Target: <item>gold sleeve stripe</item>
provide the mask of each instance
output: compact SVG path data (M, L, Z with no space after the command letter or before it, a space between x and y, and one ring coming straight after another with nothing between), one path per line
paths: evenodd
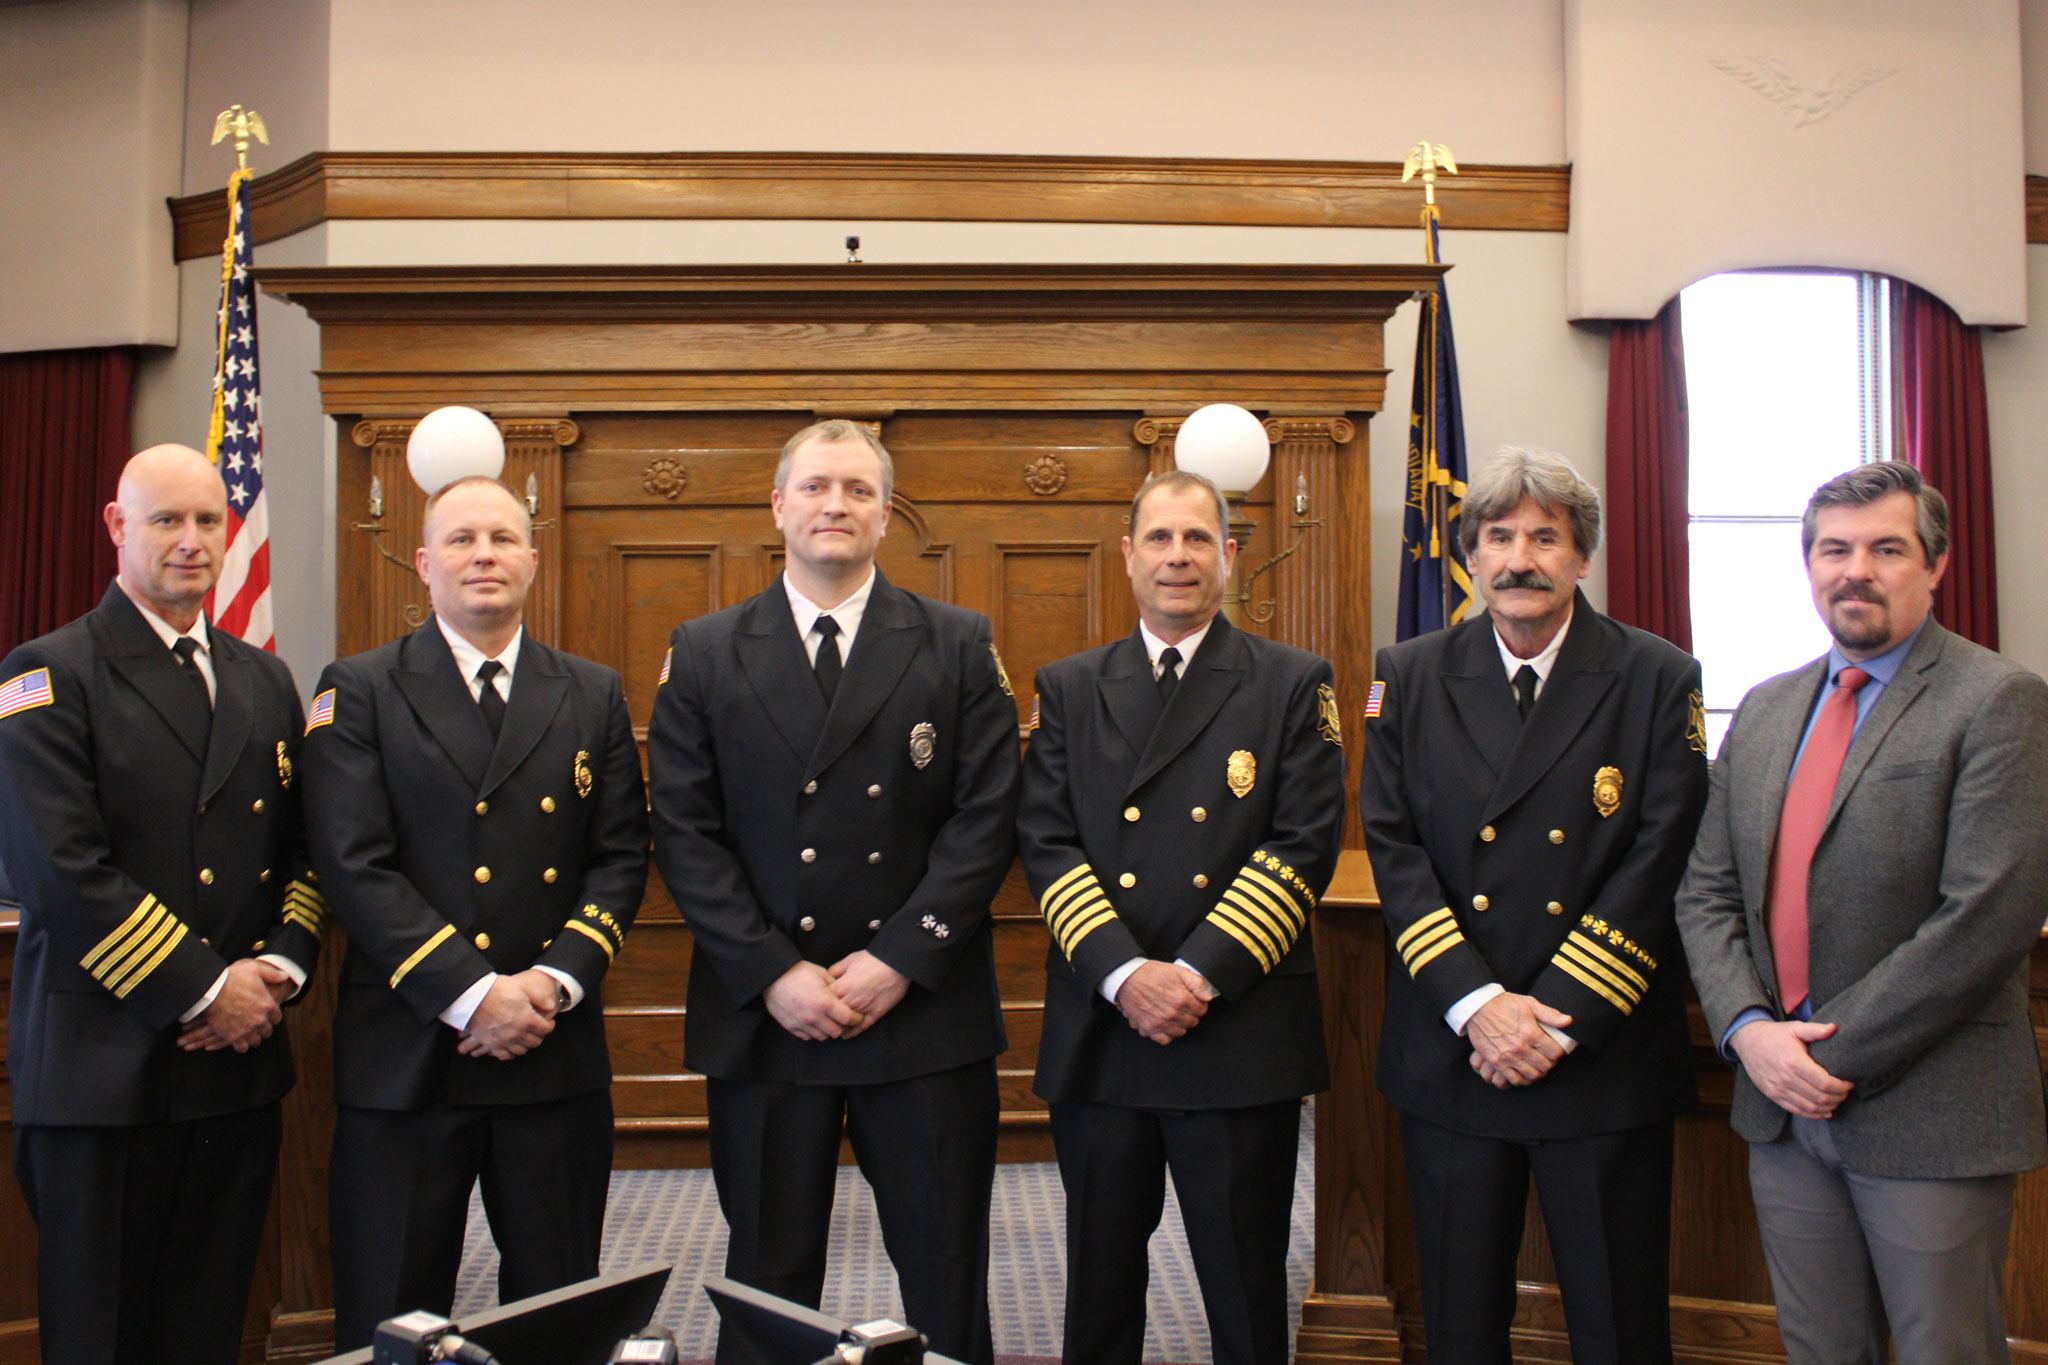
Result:
M157 968L179 944L189 931L183 922L177 922L174 930L150 958L145 962L124 982L114 990L115 997L125 999L128 994Z
M1105 901L1098 912L1079 922L1072 924L1063 939L1063 950L1070 960L1080 944L1091 932L1116 919L1115 911Z
M286 924L298 924L317 938L324 934L324 926L320 921L307 915L296 907L287 908L282 918Z
M168 913L160 907L153 894L146 894L134 912L80 960L80 966L97 977L100 977L99 963L102 958L116 950L123 942L132 936L145 932L144 924Z
M1237 884L1248 889L1258 888L1269 894L1262 897L1296 926L1297 930L1306 921L1306 911L1288 889L1252 868L1246 867L1237 880Z
M454 935L455 931L453 924L444 924L442 928L433 935L403 962L390 978L389 984L394 990L410 972L444 941Z
M1600 964L1623 985L1629 987L1638 998L1648 987L1648 980L1625 961L1607 949L1605 945L1574 930L1567 939L1567 945L1575 946L1591 960Z
M1235 925L1234 937L1247 942L1254 940L1261 946L1257 955L1270 966L1285 952L1285 940L1278 938L1257 919L1247 915L1226 901L1219 901L1207 918L1209 923L1230 932Z
M1236 940L1260 962L1263 970L1270 973L1276 961L1264 944L1247 933L1230 920L1217 913L1212 913L1207 917L1209 921Z
M1606 999L1625 1015L1632 1014L1633 1004L1621 998L1602 981L1589 973L1572 960L1561 955L1554 959L1560 968Z
M1569 954L1600 974L1633 999L1640 999L1647 987L1647 983L1593 943L1574 932L1558 950L1560 955Z
M159 917L152 920L148 933L124 946L120 954L103 962L100 972L96 974L102 985L118 994L121 983L132 977L137 980L136 971L165 940L183 927L181 921L164 911Z
M1227 889L1215 908L1215 912L1227 914L1261 933L1272 945L1278 953L1284 953L1296 936L1291 922L1278 916L1255 900L1246 896L1241 887L1234 885Z
M594 941L603 949L608 961L615 960L615 948L606 936L592 929L579 920L572 919L566 922L566 927L579 931Z
M1422 917L1396 938L1396 948L1405 955L1408 951L1411 942L1445 920L1455 923L1454 916L1448 907L1443 907Z
M1089 899L1103 895L1099 882L1091 876L1062 890L1056 894L1049 892L1047 900L1043 904L1043 913L1048 920L1053 920L1063 915L1074 906Z
M1463 942L1462 934L1455 931L1446 936L1433 947L1408 961L1411 979L1419 975L1420 971L1436 958L1457 944Z
M1061 932L1063 926L1068 925L1110 904L1099 887L1091 884L1076 893L1063 898L1061 903L1048 911L1046 919L1055 932Z
M1040 898L1040 904L1044 904L1052 897L1073 882L1083 877L1093 878L1092 866L1085 862L1078 865L1054 881Z
M1401 954L1404 962L1413 971L1417 960L1425 954L1447 942L1462 941L1462 934L1454 919L1442 922L1429 932L1415 939Z

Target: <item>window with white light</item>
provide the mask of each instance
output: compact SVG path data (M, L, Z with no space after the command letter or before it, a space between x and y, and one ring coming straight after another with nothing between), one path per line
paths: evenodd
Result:
M1822 482L1860 463L1891 457L1889 314L1883 277L1859 273L1758 271L1711 276L1683 290L1682 315L1690 430L1690 573L1693 646L1703 666L1710 753L1717 753L1735 707L1751 686L1825 652L1829 638L1811 604L1800 548L1800 517L1808 497Z

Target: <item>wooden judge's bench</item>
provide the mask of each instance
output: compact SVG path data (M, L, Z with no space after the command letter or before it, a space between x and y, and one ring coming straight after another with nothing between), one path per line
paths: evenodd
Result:
M822 416L873 422L897 461L894 515L879 561L894 583L986 612L1016 690L1021 740L1037 667L1133 630L1136 616L1119 551L1129 499L1146 473L1170 467L1178 421L1203 402L1232 401L1262 416L1274 441L1272 469L1244 507L1256 527L1238 560L1242 576L1292 550L1249 583L1246 628L1323 654L1334 662L1353 796L1371 657L1367 424L1384 395L1383 323L1442 267L846 266L832 267L329 269L259 271L268 294L305 308L322 328L322 406L338 422L338 650L346 654L378 645L424 620L425 594L409 564L424 499L405 471L404 442L420 415L450 402L487 410L507 436L507 483L535 491L541 564L526 618L537 638L618 668L642 739L666 642L677 621L739 602L773 583L782 553L766 507L776 455L790 432ZM1388 949L1353 815L1344 860L1314 924L1335 1081L1317 1101L1315 1267L1297 1346L1301 1362L1422 1359L1418 1278L1396 1119L1372 1084ZM1782 1361L1747 1183L1745 1146L1726 1126L1731 1080L1694 1010L1694 1062L1704 1103L1679 1121L1673 1226L1673 1331L1682 1360ZM319 973L289 1017L299 1061L268 1240L250 1303L245 1360L317 1360L332 1341L325 1185L332 1114L327 1027L341 945L333 930ZM690 937L658 877L605 988L620 1168L705 1165L704 1085L682 1065ZM1047 936L1020 874L1013 872L995 906L995 946L1010 1047L1000 1062L1004 1159L1050 1160L1047 1114L1031 1092ZM2016 1354L2048 1359L2048 1177L2021 1181L2007 1270L2006 1311ZM0 1365L36 1358L34 1234L13 1181L0 1181ZM1533 1208L1520 1265L1517 1355L1537 1361L1570 1358L1549 1252ZM2035 952L2034 1017L2048 1025L2048 949ZM1382 426L1381 461L1405 459L1405 420ZM11 920L0 928L0 957L13 958Z

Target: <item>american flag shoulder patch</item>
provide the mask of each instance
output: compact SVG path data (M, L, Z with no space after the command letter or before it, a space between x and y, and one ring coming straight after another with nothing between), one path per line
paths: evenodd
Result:
M52 704L54 700L54 693L48 668L40 668L23 673L0 685L0 719L31 709Z
M306 733L309 734L315 729L332 723L335 717L336 689L330 688L315 697L307 718Z
M1040 706L1038 697L1034 694L1027 730L1036 731L1040 726Z
M1367 719L1378 717L1382 712L1384 693L1387 684L1383 681L1375 681L1370 688L1364 712Z
M669 679L670 675L673 651L671 647L664 655L657 682L657 686L665 684Z

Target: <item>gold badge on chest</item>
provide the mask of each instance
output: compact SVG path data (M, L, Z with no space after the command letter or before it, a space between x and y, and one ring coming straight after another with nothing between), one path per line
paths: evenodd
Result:
M1620 806L1623 783L1623 777L1619 769L1611 766L1603 766L1595 773L1593 787L1593 803L1599 815L1604 818L1612 816Z
M936 728L929 722L919 722L911 730L909 742L909 756L915 768L922 770L931 762L935 752Z
M294 771L293 764L284 741L277 741L275 748L277 767L281 787L286 790L290 789L293 781Z
M1244 750L1236 750L1227 759L1227 784L1232 794L1241 800L1253 789L1256 778L1256 762L1252 752Z
M594 776L589 765L590 753L584 750L578 750L575 756L573 770L573 780L579 798L588 798L594 786Z

